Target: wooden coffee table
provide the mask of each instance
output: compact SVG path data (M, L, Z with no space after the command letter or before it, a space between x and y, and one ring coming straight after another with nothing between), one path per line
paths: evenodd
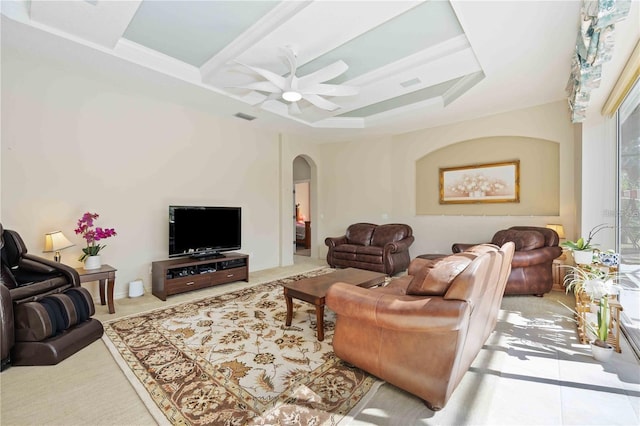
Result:
M317 325L317 340L320 341L324 340L324 310L326 294L330 286L337 282L342 282L367 288L382 284L387 274L352 268L345 269L340 269L330 273L314 277L303 279L289 283L283 285L284 289L284 295L287 306L286 326L290 326L292 321L293 311L293 297L315 305Z

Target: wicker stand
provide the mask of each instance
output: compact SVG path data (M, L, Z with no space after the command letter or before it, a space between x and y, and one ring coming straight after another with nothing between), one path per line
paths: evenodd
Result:
M576 308L575 306L577 325L577 330L581 345L590 343L586 324L591 313L591 307L592 303L590 298L586 292L579 290L574 293L576 302ZM623 308L615 296L610 296L609 307L610 315L608 343L613 346L616 352L621 353L620 342L620 313Z
M617 299L613 298L609 301L610 315L609 332L609 336L607 342L613 346L616 352L621 353L620 342L620 313L623 309L622 306Z
M587 334L587 330L586 321L588 321L587 314L591 312L591 300L588 294L584 290L580 289L574 292L576 305L575 307L577 326L577 330L581 345L582 344L588 344L590 340Z

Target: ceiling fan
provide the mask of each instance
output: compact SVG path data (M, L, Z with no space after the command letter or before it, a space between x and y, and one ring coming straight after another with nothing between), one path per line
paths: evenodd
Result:
M255 104L280 98L289 102L289 114L301 114L297 101L304 100L323 110L334 111L341 107L322 96L349 96L358 94L358 89L352 86L323 83L342 74L348 69L348 65L341 60L301 77L296 76L297 65L296 54L291 46L280 48L284 53L290 69L288 75L282 76L274 72L237 61L236 62L267 80L234 87L269 93L256 98Z

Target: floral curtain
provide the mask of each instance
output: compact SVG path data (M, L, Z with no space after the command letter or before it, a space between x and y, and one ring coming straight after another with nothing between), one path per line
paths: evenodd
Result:
M625 19L629 12L631 0L583 0L581 7L580 27L578 33L576 45L572 61L572 68L567 87L568 98L572 122L575 123L584 121L590 97L591 90L599 87L601 79L602 64L612 59L615 37L615 23Z

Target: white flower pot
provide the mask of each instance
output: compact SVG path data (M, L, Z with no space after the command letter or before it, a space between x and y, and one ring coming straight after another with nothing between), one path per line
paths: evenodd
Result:
M598 346L592 343L591 342L591 346L592 354L594 359L601 362L605 362L609 360L613 353L614 349L612 345L607 345L608 347L604 347Z
M85 258L84 265L84 269L86 270L97 269L101 268L101 257L98 255L94 256L89 256Z
M592 263L593 257L593 251L591 250L575 250L574 249L573 254L574 259L577 264L583 264L588 265Z

